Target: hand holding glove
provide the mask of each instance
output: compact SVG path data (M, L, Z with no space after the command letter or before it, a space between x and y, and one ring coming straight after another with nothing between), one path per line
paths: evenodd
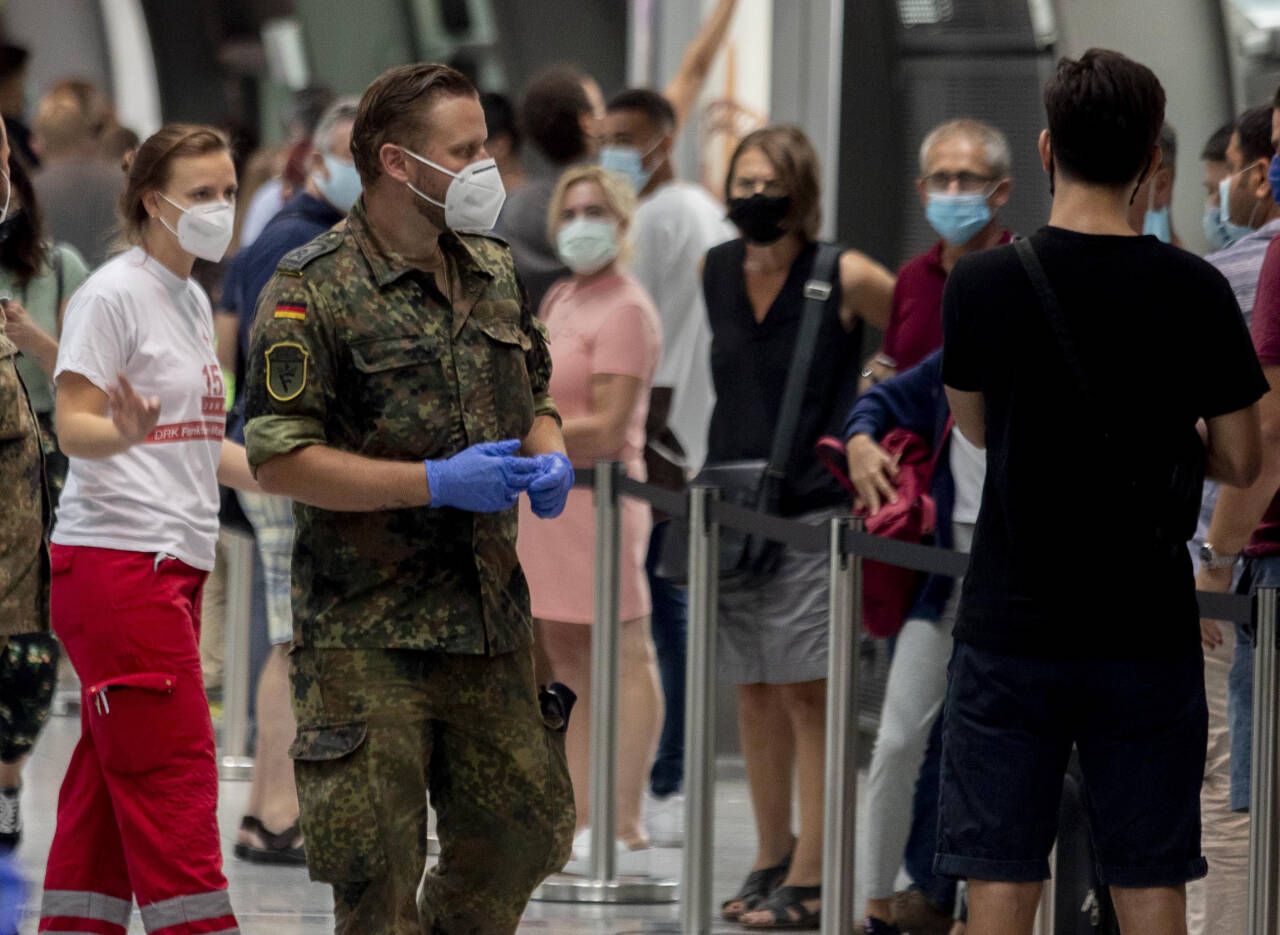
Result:
M518 439L474 445L449 458L424 461L431 500L430 506L434 508L451 507L471 512L486 513L502 511L514 506L521 492L529 488L531 482L542 476L538 459L514 457L522 444Z
M567 497L575 482L575 474L572 464L565 454L558 452L536 456L533 460L537 465L537 473L528 485L529 498L534 514L540 518L554 518L560 515L565 506Z

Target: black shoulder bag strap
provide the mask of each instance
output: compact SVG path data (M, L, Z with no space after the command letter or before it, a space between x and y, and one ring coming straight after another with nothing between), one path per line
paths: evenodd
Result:
M1020 260L1046 313L1066 363L1071 370L1083 394L1092 406L1097 402L1093 396L1086 374L1078 355L1074 338L1045 272L1029 240L1020 236L1014 239L1013 244Z
M820 243L817 250L809 278L805 283L801 323L789 367L762 487L758 508L767 512L776 512L786 469L793 452L803 401L827 303L833 291L833 282L842 249L838 244Z

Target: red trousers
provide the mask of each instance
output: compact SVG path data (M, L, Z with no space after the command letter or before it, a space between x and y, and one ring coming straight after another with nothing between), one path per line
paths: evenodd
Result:
M135 897L147 932L168 935L226 935L238 932L221 867L221 847L216 819L217 769L213 731L203 687L198 649L200 595L207 574L172 558L145 553L55 545L52 549L52 622L81 680L82 733L60 791L56 829L48 860L39 931L85 935L125 935Z

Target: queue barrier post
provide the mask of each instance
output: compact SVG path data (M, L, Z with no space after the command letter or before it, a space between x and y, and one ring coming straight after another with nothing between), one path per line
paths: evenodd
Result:
M225 639L223 681L224 687L224 744L219 766L220 778L226 780L247 780L252 778L254 764L249 752L250 631L255 541L253 537L231 529L224 529L222 536L227 566L224 620Z
M1280 829L1275 825L1280 814L1277 810L1277 758L1280 722L1276 706L1280 701L1280 677L1277 672L1278 651L1277 612L1278 589L1262 588L1256 592L1255 615L1256 641L1254 667L1249 859L1249 935L1277 935L1280 930L1280 901L1277 897L1280 886L1276 878L1280 870Z
M594 494L596 531L594 614L592 630L592 685L590 701L590 850L586 877L557 875L542 884L532 897L543 901L585 903L652 903L676 901L678 889L677 881L653 877L629 877L621 881L616 874L616 770L620 608L621 518L619 488L624 472L622 464L610 461L596 463L594 473Z
M716 697L715 690L715 651L719 566L719 527L710 514L712 504L719 500L719 490L697 486L689 490L689 512L688 633L686 687L686 744L684 790L686 802L681 931L687 935L710 935L713 910L712 882L713 876Z
M823 843L823 908L820 925L823 935L845 935L853 930L857 919L852 882L854 873L857 801L858 664L860 635L862 630L862 556L856 553L845 553L845 530L862 531L864 522L861 518L832 519L830 535L829 636L828 656Z

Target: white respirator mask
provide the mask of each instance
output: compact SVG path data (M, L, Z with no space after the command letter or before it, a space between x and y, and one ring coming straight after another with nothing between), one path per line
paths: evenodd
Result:
M412 192L429 203L444 209L446 227L451 230L490 231L496 223L505 201L506 194L495 160L490 158L471 163L455 173L401 146L404 153L417 161L451 177L444 203L438 202L415 187L410 183L406 183Z
M163 226L175 235L181 248L192 255L211 262L221 261L232 238L234 231L235 209L233 203L221 201L185 207L160 192L160 196L182 212L175 231L163 217L158 217Z

